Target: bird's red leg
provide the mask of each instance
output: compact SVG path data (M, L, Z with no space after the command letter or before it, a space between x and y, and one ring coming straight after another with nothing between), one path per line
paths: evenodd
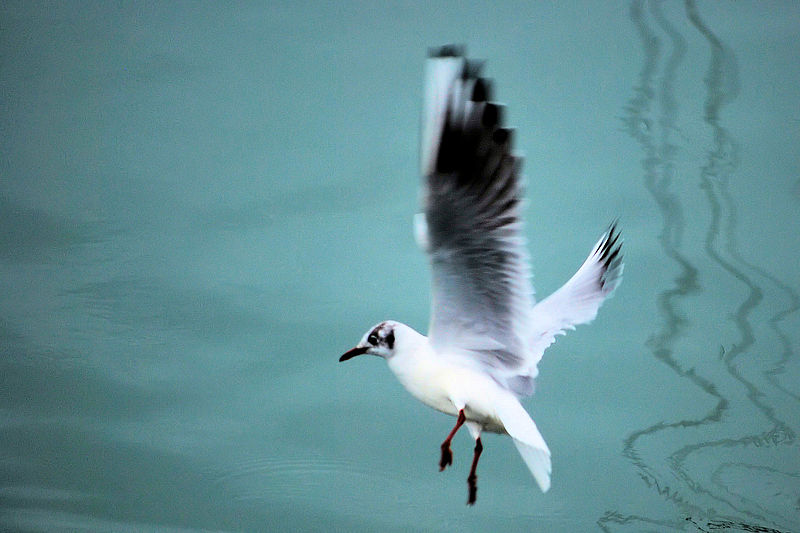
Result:
M443 471L448 465L452 465L452 453L450 447L451 440L457 431L463 424L465 421L465 417L463 409L458 411L459 412L455 426L448 435L444 442L441 445L441 457L439 465L440 467L440 471Z
M470 472L468 477L469 495L467 504L472 505L475 503L477 494L477 481L476 470L479 458L483 449L480 437L476 438L476 444L474 450L474 455Z

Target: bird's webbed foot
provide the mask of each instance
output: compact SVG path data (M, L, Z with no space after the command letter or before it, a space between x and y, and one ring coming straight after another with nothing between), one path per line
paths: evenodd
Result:
M441 456L439 464L439 470L443 471L447 466L452 465L453 457L449 442L444 442L441 446Z
M477 496L477 477L475 474L471 474L468 478L468 498L467 505L472 505L476 502Z

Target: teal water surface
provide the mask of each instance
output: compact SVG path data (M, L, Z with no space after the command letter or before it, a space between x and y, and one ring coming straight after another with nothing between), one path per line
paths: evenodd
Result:
M800 63L800 3L636 1L630 2L257 2L2 2L0 20L0 529L15 531L800 531ZM454 421L411 399L378 358L336 363L372 324L389 317L427 330L430 273L411 233L419 186L417 153L423 65L427 47L464 42L472 56L484 59L525 158L528 198L526 227L539 297L553 291L575 271L612 218L620 217L626 261L624 282L593 323L557 340L542 360L536 395L525 403L553 452L553 485L541 494L508 437L485 437L477 506L466 507L466 479L473 446L465 431L454 438L454 466L438 473L438 448Z

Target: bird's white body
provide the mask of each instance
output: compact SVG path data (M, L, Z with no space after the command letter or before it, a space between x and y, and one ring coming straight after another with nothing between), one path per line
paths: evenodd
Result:
M497 396L510 393L501 387L486 374L469 367L450 362L450 358L438 356L434 353L427 338L404 325L399 325L406 328L410 334L418 337L412 348L399 350L391 357L387 359L388 366L403 386L416 398L425 404L442 412L456 417L463 408L469 428L478 425L482 430L498 433L505 433L504 425L495 412L493 399Z
M423 403L441 412L454 416L463 413L466 424L473 438L478 439L483 431L510 435L543 492L549 490L551 468L550 451L534 422L514 394L485 372L462 362L470 360L456 354L438 353L426 337L404 324L394 321L386 321L375 326L372 331L384 331L390 328L394 339L391 352L384 355L390 369L410 394ZM369 346L368 333L358 346Z
M511 152L513 132L502 124L502 107L490 101L491 83L479 75L481 66L466 59L459 48L446 47L433 52L427 66L421 150L423 212L415 217L415 236L431 262L433 293L431 321L427 337L400 322L386 321L372 327L356 346L341 356L340 362L365 353L383 357L402 385L417 399L436 410L457 417L456 425L442 444L441 471L452 462L450 440L462 424L466 424L476 444L469 481L469 504L474 504L477 490L475 470L483 447L479 436L485 431L509 435L542 491L550 489L550 450L520 400L533 393L538 364L546 348L560 335L580 324L590 322L620 282L623 267L615 224L600 239L576 273L557 291L537 303L534 298L522 221L521 159Z

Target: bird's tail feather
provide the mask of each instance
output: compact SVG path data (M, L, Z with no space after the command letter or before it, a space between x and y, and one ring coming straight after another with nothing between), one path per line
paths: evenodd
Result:
M496 404L497 414L503 423L507 433L511 436L516 447L542 491L546 492L550 487L550 479L551 467L550 452L536 425L522 406L516 399L510 397Z
M513 439L514 444L543 492L547 492L550 487L550 481L551 463L549 450L546 448L540 448L526 443L517 439Z

